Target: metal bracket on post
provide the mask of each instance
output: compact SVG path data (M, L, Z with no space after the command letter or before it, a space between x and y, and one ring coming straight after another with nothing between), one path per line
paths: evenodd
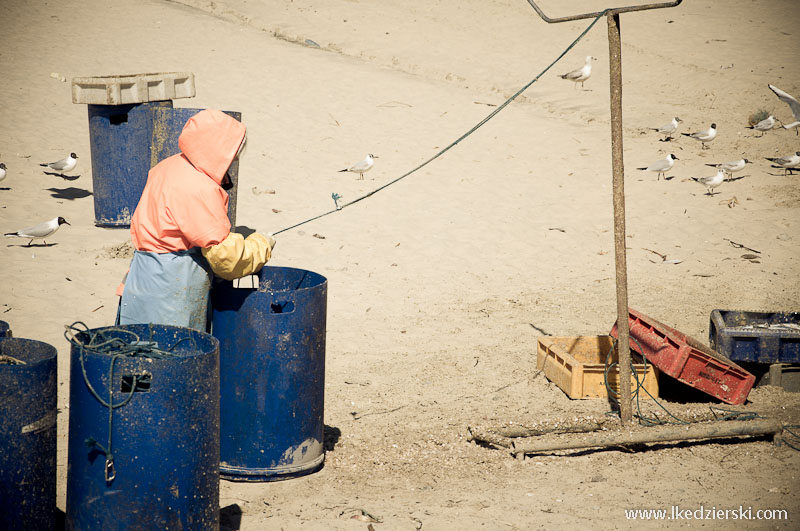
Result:
M602 11L561 17L551 18L544 14L540 7L532 0L527 0L531 6L544 21L548 23L557 23L584 19L591 18L595 18L603 14L615 14L665 8L675 7L683 2L683 0L677 0L670 2L633 6L629 6L614 8L608 8Z
M674 7L682 3L682 0L652 4L611 8L598 12L551 18L544 14L534 0L528 0L529 4L546 23L557 23L606 16L608 21L609 54L610 60L611 126L612 152L612 178L614 217L618 343L617 341L620 390L619 402L620 406L620 417L623 422L632 422L631 388L631 370L629 336L627 278L625 242L624 170L623 163L621 43L619 14L631 12Z

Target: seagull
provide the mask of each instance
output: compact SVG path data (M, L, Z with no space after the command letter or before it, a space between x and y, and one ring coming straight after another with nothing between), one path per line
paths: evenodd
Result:
M563 79L569 80L575 83L574 87L576 88L579 81L583 89L584 81L588 80L591 75L592 67L592 61L597 59L592 56L586 56L586 58L584 66L580 68L559 76Z
M783 125L784 129L796 128L796 134L800 134L800 109L800 103L798 100L787 93L770 84L768 86L777 96L780 100L789 105L795 120L793 123Z
M352 166L343 170L339 170L339 172L345 172L360 173L360 179L363 180L363 174L370 170L374 164L374 159L379 157L369 154L365 158Z
M0 182L1 182L6 178L7 174L7 168L5 164L6 163L0 163Z
M787 173L791 175L793 169L797 169L800 164L800 151L795 152L797 153L785 157L775 158L766 158L766 159L780 167L784 168L784 177Z
M718 168L722 168L729 176L728 181L732 178L734 172L738 172L745 168L745 164L752 163L748 159L745 158L734 161L731 161L723 163L713 164L706 164L706 166L714 167Z
M671 140L672 136L677 130L678 124L682 122L681 118L674 117L671 122L662 126L658 128L648 128L666 136L660 141L667 141Z
M776 120L773 115L769 115L766 119L762 120L756 124L752 126L748 126L749 129L753 129L761 132L761 136L763 136L765 132L771 129L775 126Z
M706 149L706 143L713 141L717 134L716 126L713 122L708 130L692 133L681 133L682 135L690 137L696 139L702 143L702 149Z
M45 245L48 245L44 239L54 234L62 224L70 224L62 217L57 217L50 220L15 232L5 233L5 236L15 236L25 238L31 238L27 246L30 247L32 242L36 239L42 239Z
M698 178L692 178L693 180L702 184L707 188L707 195L713 195L713 189L719 186L724 181L725 177L725 173L722 168L718 168L717 172L714 176Z
M59 172L68 172L72 170L76 167L77 163L78 156L74 153L70 153L68 157L58 161L49 163L41 163L40 166L49 168L55 170Z
M660 159L647 167L637 168L639 170L657 172L658 175L657 180L661 178L663 174L666 180L666 174L673 166L675 160L680 160L673 154L669 154L666 158Z

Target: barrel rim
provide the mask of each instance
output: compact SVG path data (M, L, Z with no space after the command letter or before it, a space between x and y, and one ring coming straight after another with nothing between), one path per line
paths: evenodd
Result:
M322 465L325 459L325 450L321 454L313 460L297 465L288 465L265 468L260 468L244 467L220 463L220 477L223 479L237 481L260 481L272 479L283 479L283 477L301 473L310 473Z
M259 281L258 287L255 291L270 293L282 293L301 292L315 289L319 289L327 286L328 281L327 277L317 272L301 268L281 266L271 266L265 265L257 274ZM262 284L265 280L263 276L265 272L274 271L279 271L277 270L304 272L302 273L309 273L322 280L319 282L313 285L294 289L263 289Z
M6 354L4 347L11 345L22 343L34 344L40 347L45 347L41 350L47 351L45 355L35 361L30 361L20 357L26 364L14 364L0 365L0 369L16 371L32 370L56 360L58 351L56 347L48 343L41 341L32 339L15 337L3 337L0 341L0 354ZM19 357L16 353L13 357Z
M163 359L152 359L152 362L181 360L212 354L219 351L219 340L211 334L190 328L174 325L151 323L138 323L98 327L79 331L73 336L76 341L69 341L73 350L81 348L86 356L109 357L116 355L120 351L98 351L77 340L85 341L89 333L100 331L108 331L121 330L130 331L141 337L140 341L147 341L148 333L152 326L154 330L160 328L162 333L167 333L171 330L178 332L187 332L187 337L192 337L198 349L179 349L174 352L175 356ZM184 338L176 340L175 346ZM138 334L139 329L146 334Z

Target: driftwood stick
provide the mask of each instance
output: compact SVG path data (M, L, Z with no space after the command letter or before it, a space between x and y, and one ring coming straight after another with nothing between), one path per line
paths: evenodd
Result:
M597 431L610 424L619 424L619 420L615 418L601 419L603 420L589 418L578 420L574 422L545 422L532 426L499 427L490 430L500 436L513 438L538 436L551 433L580 433Z
M511 441L507 438L491 433L476 431L469 427L470 436L468 440L473 442L493 445L493 446L505 448L511 448Z
M597 431L610 424L619 424L618 418L598 419L586 418L573 422L555 421L543 422L533 426L509 426L490 428L482 430L470 427L468 429L470 436L468 440L492 445L505 448L511 448L511 438L532 437L553 433L559 434L568 433L583 433Z
M615 417L602 417L598 418L588 417L569 421L545 421L529 426L505 426L482 428L468 427L469 435L468 440L506 448L513 447L510 439L521 438L534 438L548 434L574 434L589 433L608 429L612 430L620 425L619 419ZM677 416L688 423L695 423L717 421L722 420L721 417L734 417L738 414L752 416L753 412L722 409L707 408L678 413ZM517 446L524 445L527 441L516 441Z
M516 456L520 455L564 450L627 445L646 443L683 441L694 439L701 439L765 435L770 434L779 436L783 428L779 421L771 419L758 419L749 421L731 421L693 424L677 426L671 425L652 427L635 431L626 430L622 431L591 433L581 437L575 436L568 438L543 438L536 440L512 441L512 455Z

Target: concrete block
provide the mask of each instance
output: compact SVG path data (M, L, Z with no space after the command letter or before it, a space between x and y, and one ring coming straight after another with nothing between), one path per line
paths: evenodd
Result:
M74 78L71 85L72 91L72 102L78 104L115 105L132 104L195 97L194 73L188 72L178 73L160 73Z

